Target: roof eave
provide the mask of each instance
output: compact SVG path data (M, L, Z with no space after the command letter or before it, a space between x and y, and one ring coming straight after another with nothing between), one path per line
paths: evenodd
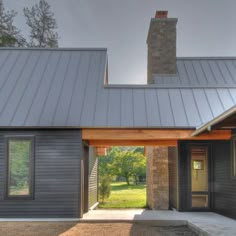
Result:
M193 136L191 137L197 136L202 133L206 131L211 131L212 126L213 126L219 123L225 119L229 117L234 114L236 114L236 106L234 106L232 107L225 112L218 116L212 120L201 126L194 131L191 136Z

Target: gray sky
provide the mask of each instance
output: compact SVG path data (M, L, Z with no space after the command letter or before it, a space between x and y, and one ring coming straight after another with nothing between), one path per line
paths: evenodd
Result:
M108 48L109 71L109 79L110 83L146 83L146 77L147 57L146 40L147 34L151 17L155 15L155 10L169 10L169 17L178 17L177 32L177 56L236 56L236 16L235 12L236 8L236 0L48 0L55 14L58 25L58 32L60 37L59 44L60 47L104 47ZM33 0L3 0L6 10L13 9L19 12L15 23L25 35L27 31L22 11L22 7L29 6L39 1Z

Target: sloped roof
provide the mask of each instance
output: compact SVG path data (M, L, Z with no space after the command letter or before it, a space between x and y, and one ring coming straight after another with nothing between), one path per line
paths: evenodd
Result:
M224 122L231 121L228 125L229 127L226 128L232 129L236 127L236 115L235 117L236 111L236 106L234 106L232 107L218 116L213 119L200 127L197 128L192 134L192 136L196 136L208 130L209 131L217 125L221 125L219 126L223 127L228 124ZM233 121L232 123L232 119L233 117Z
M177 83L173 86L166 85L138 86L133 85L127 86L104 86L104 80L106 71L107 57L106 49L0 49L0 127L40 127L51 128L55 127L66 128L71 127L139 128L195 128L211 120L236 104L236 86L226 83L221 86L212 84L208 86L200 85L193 86L188 84L182 85ZM222 69L221 73L226 74ZM234 64L236 60L232 59Z
M204 57L200 58L177 58L176 63L177 67L177 71L176 75L172 76L158 75L154 75L154 80L156 84L168 86L177 86L175 85L182 86L211 86L213 85L217 87L222 87L236 85L236 58L224 57Z

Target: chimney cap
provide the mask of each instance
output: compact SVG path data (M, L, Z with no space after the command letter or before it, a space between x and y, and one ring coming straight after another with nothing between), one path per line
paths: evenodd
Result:
M167 18L168 16L168 11L164 10L160 11L156 11L155 19L156 18Z

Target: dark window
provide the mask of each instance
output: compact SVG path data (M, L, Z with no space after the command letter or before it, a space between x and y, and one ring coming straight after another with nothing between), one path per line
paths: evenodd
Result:
M33 164L34 160L33 139L32 137L11 137L7 139L7 179L6 194L7 198L32 199L33 195L33 169L34 171Z
M236 139L233 139L232 144L232 173L233 177L236 177Z

